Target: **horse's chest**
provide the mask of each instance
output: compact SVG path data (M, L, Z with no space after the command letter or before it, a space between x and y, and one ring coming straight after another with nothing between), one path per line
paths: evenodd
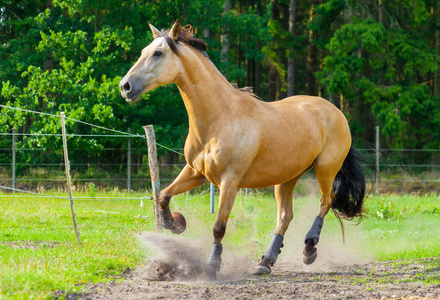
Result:
M198 151L194 151L195 149L188 155L188 164L198 173L202 174L212 182L217 182L216 178L218 177L220 170L218 166L220 161L222 161L222 154L221 147L205 147Z

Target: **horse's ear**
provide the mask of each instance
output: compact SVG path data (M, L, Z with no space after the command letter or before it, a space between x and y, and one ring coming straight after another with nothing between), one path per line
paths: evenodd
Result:
M174 40L176 40L179 36L181 28L181 25L179 20L176 20L172 28L169 33L169 37Z
M153 34L155 40L158 36L160 36L160 31L156 28L150 23L149 22L149 26Z

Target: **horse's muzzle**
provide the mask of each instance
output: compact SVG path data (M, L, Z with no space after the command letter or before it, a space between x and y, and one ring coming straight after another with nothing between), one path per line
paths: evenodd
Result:
M120 88L122 97L125 98L127 102L133 102L137 101L142 93L142 89L138 88L136 88L136 83L131 80L128 78L124 77L120 82L119 86Z

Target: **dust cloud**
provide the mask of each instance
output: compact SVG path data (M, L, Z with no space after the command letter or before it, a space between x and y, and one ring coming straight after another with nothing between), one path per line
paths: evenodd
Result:
M144 279L152 281L198 281L203 282L212 280L212 271L206 264L211 249L212 241L208 241L208 238L187 238L166 233L158 233L144 232L139 237L141 241L147 248L150 258L145 265L137 270L138 273L142 273ZM250 259L244 256L236 255L230 248L229 251L224 251L222 258L222 265L216 279L221 281L241 279L245 276L251 264Z
M317 197L307 197L304 205L298 208L294 209L294 217L285 235L284 246L281 253L278 258L278 262L274 267L275 271L277 264L289 264L293 269L292 271L301 272L313 272L321 270L330 270L335 267L340 267L358 264L364 264L372 261L371 257L366 257L364 251L359 251L366 246L361 244L362 229L357 226L351 226L355 223L343 220L346 236L344 245L341 231L331 232L328 227L328 220L332 212L325 218L323 228L320 236L320 240L317 246L318 256L315 262L310 265L304 265L303 260L304 238L314 221L319 209L319 196Z
M294 217L284 238L284 246L276 264L272 269L274 274L282 270L294 273L305 272L328 271L335 268L371 262L373 260L359 253L363 246L360 239L362 232L358 226L350 226L350 222L344 222L346 233L346 242L344 246L341 232L332 232L326 228L326 217L318 246L318 257L312 265L304 265L303 258L304 238L318 212L319 202L319 195L308 196L305 201L298 206L294 198ZM140 241L144 244L148 252L150 259L138 270L146 280L155 281L206 281L211 279L207 267L206 262L211 250L212 240L212 228L203 224L195 218L189 217L188 229L197 233L195 237L190 238L184 235L173 235L167 232L158 233L144 232L139 237ZM220 271L217 275L217 281L239 280L251 276L254 267L258 264L257 257L252 257L237 253L243 253L227 243L226 238L222 259L222 266ZM258 239L250 236L247 241L243 241L242 247L251 247ZM229 229L227 235L234 234L233 224L228 224ZM274 215L273 229L275 230L276 222L276 215ZM268 245L264 245L264 251Z

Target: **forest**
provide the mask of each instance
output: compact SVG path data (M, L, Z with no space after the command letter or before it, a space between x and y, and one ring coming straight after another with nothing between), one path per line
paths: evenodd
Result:
M210 58L227 79L241 87L251 86L263 101L278 101L288 96L303 94L321 96L336 105L348 118L356 148L369 148L374 144L376 126L380 126L382 148L440 149L440 0L309 0L196 0L107 0L2 0L0 11L0 104L51 114L65 112L68 117L119 131L143 134L142 125L154 124L158 142L174 149L182 149L187 132L188 120L178 89L172 84L146 93L136 104L127 104L120 94L118 83L153 38L148 26L149 22L158 28L169 29L176 19L193 26L195 36L206 41ZM0 148L10 148L12 127L20 134L16 147L43 149L44 159L50 161L62 155L61 136L36 136L31 134L60 134L59 119L0 107L0 135ZM87 150L88 156L70 154L73 162L89 161L107 155L103 160L116 163L122 159L102 150L111 147L125 147L126 142L118 139L83 138L71 135L69 142L72 147ZM91 128L81 123L67 121L67 131L76 134L103 134L98 128ZM160 154L170 162L182 159L161 150ZM133 140L133 147L145 147L145 140ZM10 154L1 153L0 162L10 162ZM31 163L35 155L29 154L25 160Z

